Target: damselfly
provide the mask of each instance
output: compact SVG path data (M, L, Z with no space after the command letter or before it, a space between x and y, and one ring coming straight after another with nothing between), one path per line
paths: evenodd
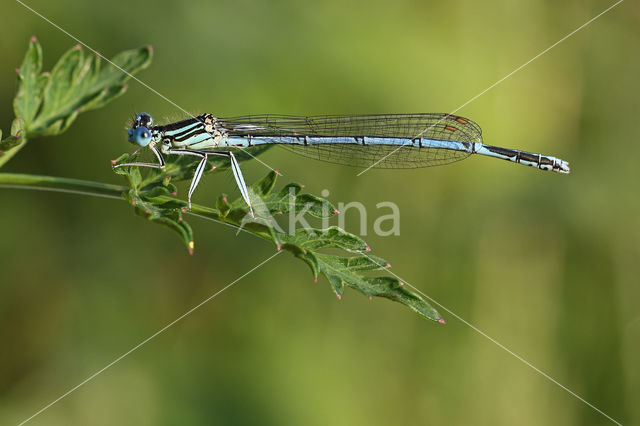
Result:
M233 150L268 144L277 144L303 156L334 163L366 168L416 168L446 164L461 160L472 154L484 155L559 173L570 173L568 162L555 157L483 144L480 126L468 119L450 114L426 113L422 114L348 115L312 116L261 115L226 118L215 118L210 113L165 125L154 125L152 117L146 113L136 115L127 139L141 148L148 147L157 157L158 163L127 163L114 166L138 166L165 168L164 155L188 155L200 158L189 189L188 200L190 207L191 197L201 178L209 155L229 157L234 176L242 196L252 212L249 194Z

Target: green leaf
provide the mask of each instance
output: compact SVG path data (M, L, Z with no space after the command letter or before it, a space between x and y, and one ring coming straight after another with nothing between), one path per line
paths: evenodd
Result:
M193 254L194 244L193 232L189 224L183 220L183 209L186 203L176 200L167 200L165 197L169 196L171 189L166 187L156 187L153 191L149 191L142 193L138 192L134 186L129 191L124 193L123 197L134 207L135 213L151 221L165 226L178 233L188 250L190 254Z
M287 236L283 241L289 244L297 245L308 250L316 250L328 247L336 247L352 253L363 253L370 250L364 241L360 238L352 234L348 233L337 227L330 227L323 230L304 228L296 230L295 234Z
M20 137L15 140L7 139L0 141L0 167L21 149L30 138L60 134L68 129L80 113L101 107L124 93L127 88L125 82L135 73L147 67L152 59L152 49L148 47L121 52L103 67L100 57L92 53L86 56L79 45L65 52L50 72L42 72L42 49L36 38L32 37L21 66L16 70L18 74L18 88L14 103L15 121L20 120L20 135L12 130L12 135Z
M188 204L173 197L177 189L166 179L154 185L144 185L140 171L138 167L123 167L114 169L116 173L126 177L129 189L121 195L134 207L135 213L151 221L165 226L178 233L191 255L194 248L194 241L192 229L187 222L183 220L183 212ZM120 162L131 157L125 154L113 162Z
M250 186L249 191L256 217L250 217L245 201L239 196L232 203L224 193L217 198L215 209L192 204L192 213L240 228L272 242L278 250L283 249L305 262L310 268L315 280L321 275L327 278L334 293L341 299L345 287L353 288L369 298L380 297L404 304L424 317L436 321L441 320L441 316L428 302L405 286L395 276L383 275L391 265L385 260L369 254L370 249L364 240L337 227L330 227L326 229L300 228L287 232L278 223L276 217L289 214L329 217L338 213L328 200L302 192L302 185L295 183L286 184L279 192L273 192L278 174L272 170L261 180ZM193 235L182 215L186 210L186 203L171 196L172 189L171 180L191 178L198 161L174 156L168 156L166 169L151 169L143 178L137 166L116 168L115 172L126 177L130 189L125 196L134 206L136 213L154 222L165 225L176 232L193 254ZM125 154L114 162L119 163L135 161L135 157ZM229 168L228 162L214 161L217 171ZM341 250L345 255L323 253L324 249Z
M17 69L19 82L17 93L14 99L14 110L16 117L19 117L29 123L33 120L42 102L42 89L46 79L41 78L42 60L42 49L36 38L32 36L28 48L21 66Z
M106 66L102 67L100 59L97 55L91 54L87 58L79 45L71 49L62 56L52 70L43 89L44 96L42 108L34 122L27 127L29 137L58 134L64 132L71 124L79 113L101 107L125 92L127 87L123 84L131 75L148 66L152 58L152 49L148 47L123 52L117 55Z
M96 92L112 86L121 85L131 77L122 71L124 70L130 74L134 74L148 67L153 57L153 50L151 46L148 46L137 49L124 51L118 54L101 70L99 58L95 58L95 78L88 80L91 83L86 91Z
M74 89L78 87L77 82L83 74L82 71L84 61L83 54L80 46L78 45L65 53L53 68L44 90L43 108L41 110L39 119L67 114L71 111L64 107L74 96Z
M274 188L277 176L277 171L271 171L262 179L253 185L252 186L256 194L262 197L268 196Z
M227 215L231 208L230 204L228 203L228 199L226 194L221 194L218 198L216 202L216 207L219 212L220 216L223 217Z

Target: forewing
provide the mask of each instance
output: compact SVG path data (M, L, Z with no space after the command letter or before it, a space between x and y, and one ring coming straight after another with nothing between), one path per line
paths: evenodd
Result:
M328 162L358 167L393 168L417 168L445 164L466 158L470 153L466 152L432 146L426 140L469 142L481 142L481 129L476 123L465 118L448 114L387 114L383 115L298 116L268 115L248 116L218 119L220 124L233 136L242 136L267 137L275 144L279 144L282 137L328 137L322 144L297 145L293 144L281 144L285 148L302 156ZM346 137L407 138L407 146L377 144L373 145L363 145L356 143L336 143L332 143L331 138L343 138ZM425 140L421 147L411 146L411 139L418 138Z

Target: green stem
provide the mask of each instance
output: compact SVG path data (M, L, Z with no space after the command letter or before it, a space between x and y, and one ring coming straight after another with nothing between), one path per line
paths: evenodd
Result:
M7 138L7 139L0 141L0 168L7 162L27 143L27 139L21 137L18 142L14 144L12 138Z
M4 186L34 188L54 188L73 192L95 194L112 196L120 198L123 192L127 191L128 187L122 186L69 178L37 175L8 173L0 173L0 185Z
M47 190L48 189L66 192L97 196L105 196L125 200L122 194L130 189L125 186L116 185L84 180L68 178L28 174L0 173L0 187L6 187ZM192 204L190 214L209 220L238 228L236 224L220 216L217 210L195 204ZM243 229L244 231L262 238L269 241L269 237L257 232L253 232ZM166 201L172 201L173 197L162 196L158 199Z

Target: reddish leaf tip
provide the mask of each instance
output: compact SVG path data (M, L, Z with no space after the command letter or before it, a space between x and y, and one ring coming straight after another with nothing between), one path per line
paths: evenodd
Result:
M371 251L371 248L369 246L365 246L365 251L367 252Z
M277 251L280 251L282 248L282 246L278 243L277 242L276 247Z
M405 284L401 281L399 281L399 285L402 286Z
M188 246L189 255L193 255L194 247L194 243L193 241L189 241Z
M181 208L181 212L184 213L186 213L187 209L185 208Z
M368 297L369 302L370 301L372 301L372 297L370 294Z
M333 210L333 214L336 215L340 214L340 211L339 210L334 208Z
M283 215L283 212L281 211L279 211L274 214L278 215Z
M20 69L19 68L15 68L14 71L18 74L20 74Z
M146 215L150 214L150 210L149 209L145 209L145 214L148 214Z
M305 185L304 184L299 185L302 186L300 187L304 189L305 187Z
M223 196L222 199L224 203L228 203L227 197L225 196Z
M214 164L213 164L210 169L210 171L212 171L216 169L216 165Z
M278 175L279 174L279 170L277 169L272 170L274 171L274 173Z
M313 280L314 284L318 282L317 277L314 277L314 282Z
M149 52L153 52L153 46L151 45L147 45L146 48Z
M113 167L117 162L116 160L111 160L110 162Z
M182 216L181 215L178 219L179 222L182 222L183 220Z
M341 300L342 296L340 294L336 294L337 299L340 300Z
M16 140L20 138L20 135L15 135L14 134L13 139L17 139Z
M74 47L75 50L81 50L82 47L81 44L76 44Z
M136 201L134 200L132 200L132 205L135 206L136 205Z
M391 268L391 265L388 261L385 266L387 268Z
M393 295L393 297L398 298L399 297L399 293L398 295L397 293Z
M124 91L128 90L128 84L124 84L126 85L123 85L123 89Z
M30 41L35 43L36 42L38 41L36 36L35 35L31 37L30 40Z
M445 322L444 318L440 318L439 320L438 318L438 322L442 324L446 324L446 320Z
M176 196L177 196L177 192L175 191L173 192L169 195Z

